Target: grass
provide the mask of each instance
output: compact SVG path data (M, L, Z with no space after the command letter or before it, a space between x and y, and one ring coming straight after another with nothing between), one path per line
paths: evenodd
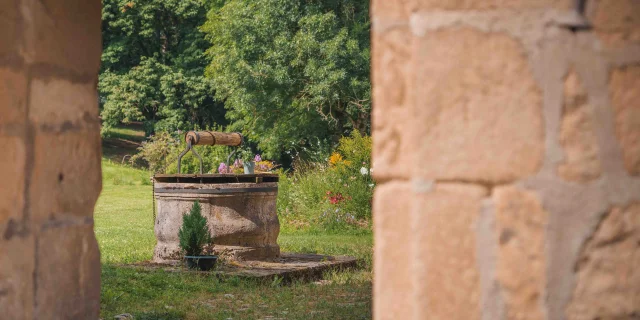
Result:
M131 156L135 154L145 139L144 131L142 129L142 125L138 123L133 123L135 124L121 125L110 130L107 138L103 139L102 143L103 157L120 163L129 158L125 156Z
M138 123L131 123L133 124L124 125L124 124L111 129L108 134L110 139L120 139L134 141L140 143L145 140L144 132L142 128L142 124Z
M278 240L282 251L356 256L362 260L360 270L326 273L322 284L296 282L284 285L277 281L264 283L236 278L219 279L212 276L192 274L180 274L123 267L123 264L151 259L155 240L153 232L152 193L148 172L130 168L105 160L103 164L103 190L96 207L95 215L96 233L101 250L102 272L101 318L110 320L116 314L131 313L138 319L315 319L371 319L371 281L372 235L366 232L352 233L293 232L281 234Z

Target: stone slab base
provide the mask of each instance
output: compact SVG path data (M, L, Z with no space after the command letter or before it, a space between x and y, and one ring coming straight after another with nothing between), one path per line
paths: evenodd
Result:
M160 263L149 261L126 265L126 267L141 267L149 270L160 269L169 272L209 273L222 277L229 277L233 276L247 278L270 280L276 277L282 278L285 282L296 279L301 280L313 280L321 278L323 273L330 270L339 270L353 268L357 267L357 258L346 256L333 256L310 254L282 253L280 257L269 261L221 261L214 271L207 272L190 270L185 267L182 261L176 260L166 260Z
M209 247L205 247L205 252L208 254L217 255L221 258L227 260L270 260L277 259L280 255L280 249L278 245L258 247L228 246L222 245L216 245ZM153 263L169 263L178 259L182 256L180 249L176 244L170 243L158 243L154 250Z
M280 249L278 245L273 246L255 247L226 246L225 246L217 245L211 249L213 254L220 256L223 260L247 261L252 260L269 261L278 259L280 255Z

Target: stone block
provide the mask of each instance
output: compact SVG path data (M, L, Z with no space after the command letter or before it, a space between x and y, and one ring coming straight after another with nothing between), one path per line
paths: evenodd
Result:
M587 182L595 179L599 177L602 171L599 155L599 149L595 133L591 109L591 107L588 103L588 96L579 79L575 72L571 72L565 81L564 88L564 97L563 116L560 131L560 142L564 149L565 155L564 162L559 165L558 170L559 176L568 181L581 182Z
M37 243L37 251L38 257L36 279L36 314L43 315L50 315L57 319L98 319L100 300L100 254L94 234L92 224L84 225L65 225L46 228L40 233Z
M513 181L536 173L541 165L544 151L541 106L541 92L534 79L525 53L520 44L512 38L504 34L483 32L466 28L457 28L428 32L420 41L417 55L420 62L415 68L416 123L412 131L416 155L417 173L421 178L494 183L503 183Z
M573 2L569 0L492 0L451 0L447 1L437 0L416 0L419 4L419 8L423 10L489 10L512 9L544 9L551 8L561 10L570 8Z
M589 3L591 8L589 16L591 22L598 37L606 46L614 48L621 47L627 44L640 42L640 3L636 0L596 0Z
M13 131L12 134L18 134L18 125L24 124L26 117L27 83L26 73L19 69L0 68L0 135L5 134L3 131Z
M3 46L0 46L0 62L4 59L11 58L15 61L18 58L20 49L22 44L20 31L21 21L21 16L17 1L0 1L0 42Z
M569 0L452 0L448 1L436 0L373 0L371 6L373 20L380 19L389 21L408 20L412 13L419 10L429 10L433 11L438 10L456 11L479 10L500 10L509 9L522 10L531 9L535 10L545 9L568 10L573 7L573 1Z
M501 287L505 304L507 319L516 320L541 320L545 319L542 308L545 283L545 229L549 214L543 209L539 199L535 193L521 190L515 187L508 186L496 188L492 194L492 198L495 204L496 237L499 241L496 268L496 276Z
M410 249L412 240L411 225L412 190L410 182L390 182L378 186L375 191L374 206L375 249L374 262L374 318L379 319L412 319L412 294L413 282L411 269L412 253Z
M615 207L605 215L593 235L589 238L583 248L576 266L576 283L573 293L573 297L566 310L566 319L571 320L604 319L633 319L640 315L640 272L638 268L640 264L640 204L636 203L626 207Z
M23 139L19 137L14 137L0 136L0 176L2 180L0 184L0 239L11 239L16 233L20 233L24 226L22 223L23 219L24 199L25 168L26 158L26 152Z
M371 13L373 21L381 21L379 20L388 21L408 21L411 13L417 9L418 0L373 0L371 3Z
M99 122L98 114L99 115L97 91L94 83L76 83L62 79L46 80L39 78L32 79L30 94L29 119L39 128L48 131L62 131L77 130L77 126L92 126L98 130Z
M413 151L414 145L407 134L411 127L413 119L413 112L411 96L412 75L411 77L412 61L411 45L413 37L408 28L399 28L383 33L373 32L372 74L373 94L372 126L373 130L373 156L374 176L378 179L390 179L394 177L401 177L408 178L411 174L411 166L406 164L413 162Z
M101 189L101 156L99 131L95 130L70 130L62 133L38 132L35 137L34 146L34 155L31 180L29 187L30 198L38 200L31 203L31 216L37 224L43 223L47 220L72 219L79 218L83 219L92 217L94 206Z
M617 138L622 148L625 168L631 175L640 175L640 89L640 66L636 65L615 69L612 73L609 85L609 91L615 115L616 133Z
M0 307L1 313L0 318L5 319L31 319L35 318L32 313L34 304L33 297L33 278L35 254L34 252L35 244L34 235L16 236L6 240L0 233Z
M480 213L482 200L487 194L487 190L479 186L464 184L438 184L432 192L419 193L414 200L411 234L412 242L417 251L414 255L414 265L416 293L412 302L416 310L415 319L434 319L467 320L480 319L480 288L476 249L476 224Z
M47 76L53 74L79 80L93 82L99 70L100 59L102 47L101 38L101 1L71 0L66 1L50 0L32 1L22 1L23 8L22 12L29 23L25 25L22 31L24 38L25 47L23 55L27 62L35 64L32 73Z

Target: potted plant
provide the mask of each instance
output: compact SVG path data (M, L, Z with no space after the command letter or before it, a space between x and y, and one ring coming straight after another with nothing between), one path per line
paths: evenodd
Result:
M240 158L241 158L244 169L244 174L254 174L255 166L254 157L253 153L250 148L246 147L247 148L243 148L240 152Z
M185 258L188 268L193 269L199 269L205 271L209 270L215 266L217 260L217 256L203 255L204 246L212 242L212 238L210 234L206 219L201 213L201 206L198 201L195 201L189 213L183 215L183 223L179 231L179 243L180 247L185 254Z

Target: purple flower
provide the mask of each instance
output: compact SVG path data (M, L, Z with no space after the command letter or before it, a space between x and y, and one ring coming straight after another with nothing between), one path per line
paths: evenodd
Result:
M243 166L241 161L240 159L236 159L233 165L234 167L239 168Z
M260 154L256 154L254 158L255 163L256 162L258 162L262 161L261 155Z
M229 169L225 163L223 162L222 164L221 162L218 168L218 172L221 173L228 173L229 171Z

